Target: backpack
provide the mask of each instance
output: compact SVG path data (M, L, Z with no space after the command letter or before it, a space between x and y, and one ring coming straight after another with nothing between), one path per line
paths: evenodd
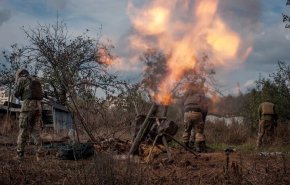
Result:
M42 84L41 84L40 80L36 77L32 76L28 76L28 78L30 81L29 87L30 91L30 97L29 95L28 99L37 100L42 100L43 98Z
M200 94L198 93L191 95L187 97L184 103L184 108L185 112L190 111L192 111L201 112L202 106L201 107L202 102L202 98Z
M57 155L58 159L67 160L74 160L85 159L95 154L95 150L93 144L89 143L78 143L74 144L64 144L64 145L59 147L58 150Z
M262 115L270 115L274 114L274 104L269 102L265 102L261 104L262 108Z

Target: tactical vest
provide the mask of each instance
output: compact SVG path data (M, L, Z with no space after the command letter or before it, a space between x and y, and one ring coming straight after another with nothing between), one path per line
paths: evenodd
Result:
M269 102L265 102L261 104L262 114L263 115L273 115L274 113L274 104Z
M28 80L30 81L29 86L29 94L28 99L35 100L42 100L43 98L43 94L42 87L41 83L38 78L31 76L27 76Z

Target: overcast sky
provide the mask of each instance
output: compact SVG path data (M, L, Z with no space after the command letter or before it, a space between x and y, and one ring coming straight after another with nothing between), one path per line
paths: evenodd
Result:
M119 65L122 70L117 73L126 74L126 78L134 81L141 77L142 69L141 65L133 65L128 58L130 57L130 52L128 47L126 47L128 35L132 32L132 26L127 13L128 0L0 0L0 50L7 50L13 43L25 44L25 39L21 26L29 27L33 27L39 24L55 24L57 13L60 19L66 22L70 33L77 35L89 28L91 37L97 37L101 27L102 39L110 39L115 47L114 54L128 62L127 66ZM229 93L233 93L237 83L239 83L242 91L246 91L260 75L267 76L276 69L278 59L290 63L290 29L285 29L285 23L282 22L282 13L286 14L290 14L290 6L286 6L286 0L220 0L218 12L231 28L241 36L244 47L252 46L252 51L245 61L244 61L236 67L229 69L225 69L221 68L217 69L216 79L222 87L225 94ZM149 0L131 0L135 6L140 7L149 2Z

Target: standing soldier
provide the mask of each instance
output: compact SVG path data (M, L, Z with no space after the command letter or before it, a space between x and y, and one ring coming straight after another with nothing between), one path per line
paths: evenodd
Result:
M266 134L267 139L269 139L273 140L274 132L275 128L277 125L277 121L278 117L276 111L276 105L272 103L267 101L260 104L258 109L259 125L258 136L256 145L257 149L261 147L263 140L264 135Z
M190 90L187 92L186 98L184 104L184 127L183 140L184 144L188 147L190 147L189 143L189 139L192 138L191 140L191 144L196 146L196 151L198 152L202 152L206 151L205 139L204 130L204 123L207 110L205 95L201 90L198 91Z
M42 126L41 116L42 110L41 105L41 101L43 97L43 93L41 84L39 80L34 76L30 76L28 71L24 69L19 69L16 74L16 86L15 97L23 101L21 108L19 119L19 132L17 140L17 159L23 159L24 155L24 150L26 143L29 138L29 134L34 140L34 142L37 148L36 153L36 158L38 162L40 158L41 150L42 145L40 135L40 130Z

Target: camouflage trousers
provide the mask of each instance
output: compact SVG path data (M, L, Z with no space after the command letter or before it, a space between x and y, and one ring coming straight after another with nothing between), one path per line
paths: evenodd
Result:
M37 146L36 153L38 156L42 151L42 144L40 136L41 124L41 114L40 110L35 110L33 111L29 111L21 112L19 118L19 132L17 140L17 153L24 153L24 149L27 143L27 142L30 138L30 137L34 140L34 144Z
M275 128L274 123L273 121L261 120L260 119L259 126L258 135L256 143L256 147L258 148L261 147L262 144L268 144L274 140L274 134Z
M184 115L184 132L182 138L183 136L183 142L189 142L190 138L193 141L200 142L205 141L204 130L204 123L202 120L202 114L199 112L189 111L191 112L185 112Z

